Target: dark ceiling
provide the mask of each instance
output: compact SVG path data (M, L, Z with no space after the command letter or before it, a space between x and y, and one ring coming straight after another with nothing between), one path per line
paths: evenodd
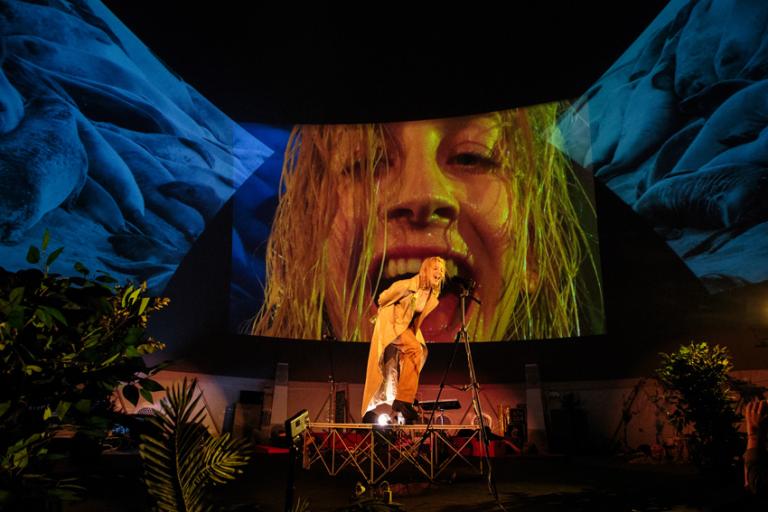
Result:
M266 9L225 2L184 3L111 0L105 4L172 69L235 120L279 123L364 121L424 118L475 113L574 97L584 92L622 53L667 3L659 0L616 2L553 1L532 3L514 2L497 11L487 6L441 7L442 11L412 13L409 6L371 5L334 9L320 5Z

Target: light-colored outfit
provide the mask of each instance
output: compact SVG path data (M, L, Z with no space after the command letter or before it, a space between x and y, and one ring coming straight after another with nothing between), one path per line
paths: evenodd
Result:
M423 309L413 323L416 303L416 293L419 287L419 275L395 282L388 289L381 293L378 299L379 308L370 346L362 405L361 416L381 403L391 403L396 399L411 403L414 399L418 385L419 373L423 367L427 356L426 344L420 329L422 321L438 304L437 294L433 292L429 295ZM399 369L397 363L399 354Z

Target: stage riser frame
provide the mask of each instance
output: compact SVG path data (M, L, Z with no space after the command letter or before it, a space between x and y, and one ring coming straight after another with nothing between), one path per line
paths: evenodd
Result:
M383 427L369 424L311 423L304 433L303 446L303 465L306 470L317 464L322 465L330 476L334 476L347 467L354 468L365 480L368 485L377 484L405 463L416 469L430 481L434 481L453 461L460 460L482 475L484 470L482 456L476 462L466 457L473 444L479 442L479 425L432 425L427 430L426 425L392 425ZM450 435L463 430L471 434L467 437L457 438Z

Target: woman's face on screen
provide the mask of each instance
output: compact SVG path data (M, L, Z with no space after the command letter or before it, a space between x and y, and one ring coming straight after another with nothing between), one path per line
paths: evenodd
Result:
M474 304L469 307L468 318L471 322L481 318L486 326L491 322L503 288L503 271L512 247L510 231L514 198L508 193L507 178L502 171L496 147L501 131L497 114L472 117L386 124L386 161L378 175L380 222L375 228L375 245L372 264L367 277L369 300L394 281L417 274L421 261L427 256L440 256L446 261L446 281L456 276L477 281L475 293L482 302L482 314ZM326 300L330 320L334 326L343 325L341 298L334 284L348 279L350 255L354 253L357 236L365 219L354 218L352 205L356 198L356 184L350 179L349 186L340 192L338 209L333 223L329 248L329 272L331 290ZM444 289L439 307L425 319L422 328L425 338L432 341L452 341L459 328L458 297L455 287L448 284ZM376 283L381 270L382 279L374 291L372 283Z

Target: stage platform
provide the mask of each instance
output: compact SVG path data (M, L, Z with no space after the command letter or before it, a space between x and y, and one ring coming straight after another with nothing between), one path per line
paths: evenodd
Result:
M379 425L356 423L336 423L310 422L303 439L303 465L306 470L316 464L322 465L329 475L336 475L347 467L357 470L369 485L377 483L401 466L408 465L416 469L430 481L434 481L453 461L462 462L482 474L483 470L483 458L471 456L482 451L479 425L431 425L427 430L427 425Z

